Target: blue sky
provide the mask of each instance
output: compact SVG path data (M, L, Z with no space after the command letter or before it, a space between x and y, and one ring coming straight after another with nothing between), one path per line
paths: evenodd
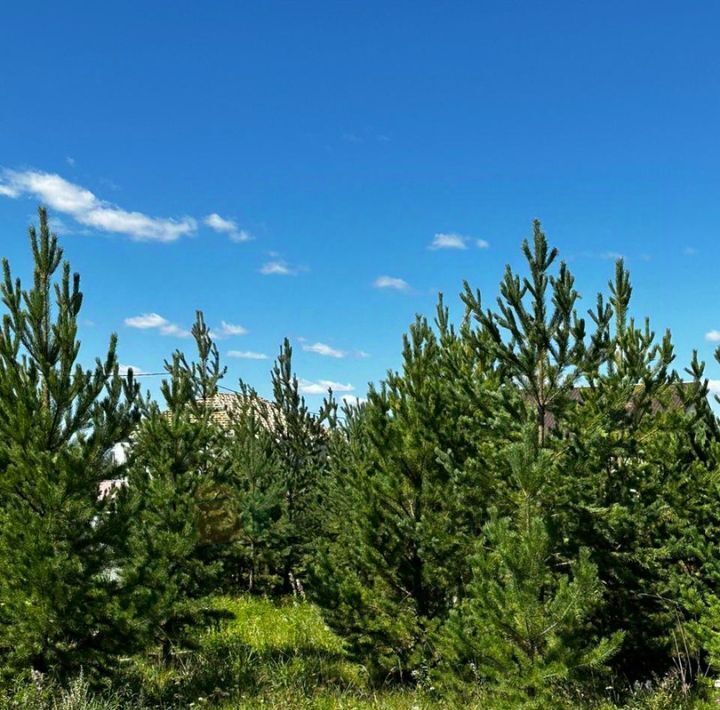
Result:
M119 332L121 361L154 373L173 349L191 347L184 335L199 307L219 335L230 387L242 376L267 394L269 366L284 335L294 342L297 370L313 403L324 382L336 382L358 397L399 360L401 335L417 312L431 314L440 289L459 315L457 295L464 277L493 299L505 262L520 266L519 244L536 216L575 273L587 308L612 274L614 254L624 254L635 283L634 313L673 331L681 368L695 346L709 363L709 376L720 379L708 333L720 329L717 265L720 260L720 48L718 3L616 2L362 2L168 3L5 3L0 26L0 249L21 276L29 273L26 229L40 200L49 205L72 266L82 274L86 303L82 336L86 358L99 353L110 332Z

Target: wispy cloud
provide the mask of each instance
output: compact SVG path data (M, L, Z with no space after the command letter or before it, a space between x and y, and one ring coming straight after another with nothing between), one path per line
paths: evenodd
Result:
M454 233L436 233L429 247L430 250L449 249L456 249L463 250L467 249L468 238L464 236Z
M221 326L220 330L223 334L227 336L235 336L247 334L248 330L241 325L229 323L225 321L221 321Z
M227 356L231 358L243 359L252 360L267 360L268 358L267 354L251 351L246 351L232 350L227 352Z
M720 330L713 330L708 331L705 335L705 339L710 342L720 342Z
M709 392L716 395L720 395L720 380L714 379L708 379L708 388Z
M56 174L32 170L21 171L3 170L0 174L0 195L13 198L25 196L36 198L52 209L70 216L80 224L97 230L126 235L136 240L171 242L196 232L197 226L196 220L190 217L174 219L152 217L137 211L127 211L107 201L100 199L88 189L68 181Z
M688 246L683 249L683 254L686 256L694 256L698 254L698 250L694 247L692 247Z
M296 275L301 271L301 267L292 266L285 261L280 259L275 259L263 264L259 270L260 273L264 275L274 275L289 276Z
M137 316L129 317L124 320L124 323L127 327L144 330L156 330L166 336L189 337L191 332L173 323L156 313L147 313Z
M473 242L477 248L484 249L489 248L489 242L483 239L477 239L473 240L471 237L455 233L436 233L431 243L428 247L431 250L451 249L460 250L466 250Z
M168 323L168 321L157 313L148 313L139 316L129 317L125 319L124 323L129 327L140 329L150 329L162 327Z
M229 323L223 320L219 328L211 330L210 334L213 339L223 339L229 337L239 336L247 334L249 331L244 327L242 325Z
M325 357L340 358L344 358L347 354L346 352L332 347L324 343L318 342L312 344L303 344L302 347L303 351L315 353Z
M377 278L373 283L373 287L380 289L392 289L400 291L408 291L410 287L406 281L401 278L384 275Z
M626 256L624 254L614 251L607 251L600 254L600 258L602 259L615 261L620 260L625 260Z
M360 404L363 404L367 402L367 398L358 397L354 395L344 395L340 397L340 401L348 405L352 406L356 406Z
M49 218L49 225L51 230L55 233L62 236L63 235L72 234L74 230L66 221L58 217L54 216Z
M323 380L313 381L301 379L299 382L299 389L302 394L313 395L324 395L331 389L334 393L351 392L355 390L354 386L350 384L345 384L328 380Z
M212 213L205 217L203 221L206 226L217 232L227 234L232 241L239 242L244 242L252 239L252 235L247 231L239 228L238 224L234 220L225 218L216 213Z
M577 259L585 259L617 261L621 259L626 262L629 258L627 255L614 250L608 250L600 252L590 251L583 251L575 254L571 254L568 258L569 261L574 261Z

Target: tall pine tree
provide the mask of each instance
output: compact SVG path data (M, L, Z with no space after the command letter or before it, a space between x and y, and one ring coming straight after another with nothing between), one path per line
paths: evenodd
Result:
M508 265L500 287L500 295L497 300L498 311L483 310L479 292L473 293L466 282L463 299L469 310L491 337L502 376L507 386L521 393L523 408L535 422L539 444L544 445L554 423L573 399L574 390L585 374L586 369L596 366L604 354L604 327L609 314L600 302L595 318L598 328L587 346L585 321L577 315L575 308L579 295L574 286L574 278L565 263L561 262L555 275L551 269L558 256L557 248L550 249L539 220L533 222L533 246L523 240L522 249L528 265L529 275L522 278L514 273Z
M202 315L199 311L192 332L198 351L198 360L190 362L177 350L165 365L169 377L160 386L166 409L153 402L146 407L142 424L133 435L127 487L118 495L118 502L128 521L127 543L120 575L125 605L128 637L139 639L146 645L157 644L163 657L167 657L175 647L189 643L195 625L211 612L201 602L217 585L223 567L213 537L208 531L208 516L213 514L219 485L224 480L227 463L226 433L213 420L212 401L224 372L219 363L219 355Z
M54 234L50 232L46 210L39 209L39 230L29 229L35 270L28 290L12 278L9 262L3 261L4 277L0 290L5 311L0 332L0 570L0 663L7 674L29 669L64 676L83 667L88 672L106 663L109 656L120 652L114 627L117 580L111 573L119 524L110 497L100 497L100 482L123 476L109 454L114 445L126 441L137 421L137 386L131 376L120 377L116 352L116 337L112 336L106 357L87 370L79 363L78 319L83 301L78 274L73 275Z
M283 507L283 519L277 527L283 531L278 541L284 553L279 574L282 593L302 594L309 564L314 556L315 546L322 529L324 480L328 471L329 429L334 425L336 406L331 391L317 414L310 411L300 390L300 384L292 368L292 347L286 338L272 369L273 401L269 404L257 401L253 408L262 421L265 429L272 434L274 452L284 498Z
M277 450L274 431L268 427L266 408L270 405L262 400L250 388L243 388L233 407L229 408L230 422L229 436L227 441L229 461L226 482L226 511L232 519L233 536L225 560L224 584L236 591L240 590L255 594L269 594L281 589L289 538L285 478Z
M466 325L458 333L449 325L447 310L440 303L436 329L419 316L403 342L403 366L401 372L390 372L379 388L371 387L366 405L348 413L345 450L333 457L333 495L329 501L335 522L329 529L327 543L319 559L314 590L328 624L348 639L352 653L368 665L375 678L411 679L429 661L434 633L468 580L467 558L482 524L496 481L494 475L494 447L488 443L503 436L492 412L497 403L497 386L491 362L487 360L483 335L473 334Z

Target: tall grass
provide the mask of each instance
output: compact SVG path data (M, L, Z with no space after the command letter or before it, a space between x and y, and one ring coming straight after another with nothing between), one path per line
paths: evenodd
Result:
M11 710L166 710L172 708L217 708L221 710L250 710L256 708L291 708L295 710L436 710L461 707L499 710L538 707L532 700L484 695L482 688L472 688L461 698L441 698L420 689L374 689L369 686L363 667L348 660L341 641L326 626L315 606L297 601L275 602L266 599L221 597L213 600L213 608L226 612L227 620L198 633L193 650L177 651L171 663L161 662L152 654L131 659L113 678L114 689L104 692L94 690L85 678L80 677L64 689L40 676L20 680L0 698L0 708ZM654 684L629 688L606 697L602 692L595 696L573 694L572 689L559 689L551 704L552 708L590 708L605 710L622 707L632 710L674 710L718 707L717 703L684 696L677 680L669 677Z

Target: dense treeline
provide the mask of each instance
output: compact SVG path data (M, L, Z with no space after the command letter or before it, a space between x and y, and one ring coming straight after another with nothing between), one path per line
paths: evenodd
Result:
M268 402L242 382L236 395L219 397L225 372L201 313L192 331L198 350L192 361L178 351L166 362L160 404L142 393L133 372L120 374L114 336L105 357L87 371L78 365L77 323L83 298L41 209L39 230L30 233L36 268L29 289L14 279L5 261L1 296L6 311L0 332L0 668L5 681L39 672L65 681L81 672L100 685L125 672L122 660L134 653L152 655L170 665L195 643L198 629L220 622L212 597L218 593L310 598L375 684L426 686L438 695L483 693L507 704L540 703L558 688L581 697L601 696L611 677L626 683L671 675L689 689L720 668L719 433L702 364L696 359L678 371L669 332L660 337L631 315L631 279L620 260L608 289L585 312L572 276L535 222L532 241L523 243L527 273L505 272L496 303L489 306L467 283L461 295L465 315L454 324L441 297L433 322L419 316L403 339L402 366L370 389L366 402L339 408L330 392L318 413L309 410L292 369L292 346L285 340L271 375L274 395ZM128 454L120 461L109 454L119 444ZM109 493L100 483L120 481Z

